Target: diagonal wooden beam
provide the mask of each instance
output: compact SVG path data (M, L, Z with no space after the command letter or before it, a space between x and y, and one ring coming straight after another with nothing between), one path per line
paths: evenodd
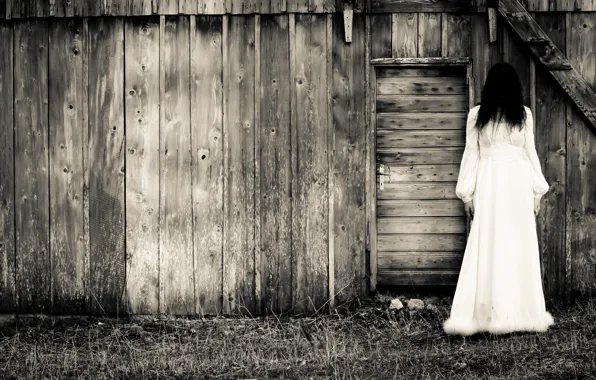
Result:
M499 12L513 30L529 48L534 58L543 65L589 121L593 132L596 133L596 94L589 84L579 73L543 30L539 26L534 19L517 0L499 0Z

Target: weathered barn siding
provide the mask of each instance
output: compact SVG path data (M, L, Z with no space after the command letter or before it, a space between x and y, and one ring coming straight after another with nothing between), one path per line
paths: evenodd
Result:
M486 13L416 12L354 15L352 44L345 44L342 14L183 15L17 20L0 22L0 145L3 165L0 169L0 312L111 313L220 313L313 312L329 304L340 305L368 295L368 266L377 264L368 254L377 241L374 206L367 195L374 189L375 152L370 143L378 138L369 117L372 97L367 59L389 57L470 56L473 60L473 97L477 102L489 66L498 61L512 61L522 76L526 98L535 113L537 146L550 188L538 220L545 288L549 296L593 295L596 288L596 195L594 191L596 137L564 94L531 58L512 32L501 27L498 43L489 44ZM596 12L538 12L535 18L595 88L594 54ZM130 0L125 7L105 7L106 1L83 3L96 14L194 12L194 2L159 2ZM226 6L243 6L243 1L199 1L196 9L221 13ZM82 8L82 2L54 1L55 15L76 15ZM252 13L264 6L272 12L287 10L290 1L252 1ZM329 8L332 2L311 0L292 4L302 10Z

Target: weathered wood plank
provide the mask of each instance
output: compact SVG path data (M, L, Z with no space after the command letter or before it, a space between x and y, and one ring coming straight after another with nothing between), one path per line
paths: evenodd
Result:
M102 15L118 16L122 16L126 15L127 7L127 0L102 0Z
M394 130L415 129L423 130L428 129L465 129L467 113L403 113L381 113L377 115L377 128L382 129Z
M413 57L417 57L418 40L418 19L416 13L394 13L392 17L392 57L408 58Z
M541 12L550 10L549 9L549 3L552 1L546 0L527 0L527 5L526 9L530 12L541 11Z
M295 312L311 313L315 311L315 305L323 305L328 299L328 273L329 217L328 172L329 168L327 151L329 123L328 116L328 89L331 85L332 78L328 78L327 71L327 44L327 16L298 14L295 17L295 28L293 38L294 59L293 68L292 110L298 110L292 113L292 158L293 172L292 197L293 201L292 250L294 272L293 279L293 303Z
M464 211L463 206L461 201L456 199L436 200L383 200L379 199L377 203L377 216L381 217L390 216L464 216Z
M377 110L379 113L390 112L459 112L468 108L468 99L467 95L381 95L377 95Z
M395 200L402 199L406 200L417 199L457 199L455 192L455 183L443 182L419 182L415 183L385 183L383 192L378 192L378 199L385 200Z
M307 13L309 8L310 1L308 0L287 0L287 12L292 13Z
M481 95L488 71L494 64L502 60L499 44L495 43L489 45L489 33L485 14L476 14L472 16L472 33L471 37L473 64L474 90L473 96L476 104L481 101Z
M465 77L427 77L423 78L409 77L397 77L393 78L380 78L377 82L377 94L383 95L388 94L415 95L463 95L467 93L467 86Z
M261 87L259 92L260 114L259 138L261 146L260 153L260 182L261 230L260 239L261 251L256 253L261 256L262 299L265 312L289 312L292 307L292 253L291 249L292 223L292 202L291 195L292 175L291 171L290 106L290 69L286 54L289 50L289 20L287 15L261 17Z
M152 0L128 0L127 9L127 15L131 16L132 15L150 15L152 12Z
M223 116L222 27L222 18L218 16L204 16L196 18L195 28L191 28L191 129L193 156L193 175L194 243L196 313L202 314L220 314L222 309L223 211Z
M371 26L370 31L370 40L371 48L370 58L385 58L392 57L392 15L388 14L373 14L366 17L369 17Z
M49 199L48 172L49 168L48 147L48 23L44 19L14 22L14 76L15 176L16 280L19 312L25 313L50 311L51 263L49 247Z
M465 248L467 238L466 234L422 234L405 233L401 234L378 234L378 246L379 252L394 252L399 251L403 252L418 251L440 251L463 252Z
M225 0L198 0L198 9L200 13L209 14L224 14L226 11L226 4ZM275 0L270 0L273 1Z
M14 77L13 66L14 51L13 44L13 24L0 22L0 107L1 111L0 116L0 160L2 164L0 168L0 313L12 313L16 312L17 301L16 303L15 262L15 175L14 169L15 159L13 112L14 99L13 94L13 81Z
M442 51L441 47L442 43L442 22L441 13L418 13L418 57L437 57L441 56Z
M464 148L463 146L461 147L442 147L408 148L410 147L398 148L379 148L377 151L377 157L379 162L385 164L399 164L403 165L420 164L460 164Z
M233 14L248 14L255 13L256 9L256 3L260 0L225 0L226 4L226 12ZM222 1L224 0L219 0Z
M464 12L473 11L472 3L468 0L371 0L371 11L374 13L412 12Z
M160 304L161 311L170 314L189 314L195 312L193 260L192 182L190 174L192 166L190 124L190 89L188 83L190 72L189 42L190 32L189 18L177 16L161 16L160 25L162 40L160 52L161 71L160 100L161 105L160 124L160 251L160 265L159 270L160 284L163 300Z
M390 285L395 286L402 285L413 286L432 285L453 286L457 284L459 274L459 270L446 270L440 271L436 270L430 271L425 270L417 271L385 270L379 270L378 279L380 285Z
M529 106L530 102L529 94L530 96L530 57L525 46L520 46L522 43L519 38L515 33L507 28L501 28L501 37L500 35L501 50L503 58L502 60L511 64L515 69L520 79L522 86L524 104Z
M50 16L57 17L68 17L79 16L84 14L84 0L50 0L49 8L49 12Z
M466 219L459 217L397 217L393 218L378 218L378 234L396 234L400 233L431 234L459 234L466 233Z
M198 0L179 0L178 9L178 13L181 14L186 14L193 15L197 14L198 10Z
M566 263L565 259L566 199L566 153L566 101L561 90L553 86L552 81L543 67L538 66L535 73L536 77L535 81L536 107L534 114L536 127L535 132L537 149L547 182L551 185L551 190L546 194L542 203L542 211L538 214L537 221L540 245L542 254L543 270L542 276L546 295L551 298L564 299ZM565 16L561 14L536 14L536 21L549 36L557 46L564 48L565 44Z
M466 14L450 14L444 13L442 20L442 56L447 57L470 57L472 52L471 47L472 33L471 16Z
M408 59L374 59L373 62L377 62L381 61L389 65L402 65L407 66L397 68L385 67L379 64L376 68L377 78L408 77L466 77L466 66L469 60L452 60L458 66L428 67L418 67L414 68L410 66L423 65L443 65L445 62L443 58L431 58L426 59L420 58L410 60Z
M152 8L153 14L166 15L171 15L178 14L179 6L179 0L153 0ZM225 1L223 0L217 0L220 1Z
M125 23L125 39L126 43L125 60L125 76L126 142L126 247L127 291L130 312L137 314L154 314L159 312L159 186L155 186L159 181L159 146L160 132L159 116L160 94L159 84L160 76L159 46L160 38L159 20L155 18L128 18Z
M463 253L443 252L379 252L379 266L384 270L396 269L397 270L425 269L442 270L448 269L459 270L463 259Z
M103 0L82 0L82 6L81 15L84 16L98 16L102 15L102 12Z
M365 29L364 16L357 14L353 17L353 42L349 44L342 41L343 29L342 14L336 14L333 19L333 76L332 80L333 116L333 152L332 164L333 181L332 194L333 202L335 282L335 300L341 304L366 295L366 279L365 272L366 260L364 243L366 226L365 203L365 130L366 120L365 75L367 63L365 59Z
M80 19L69 19L52 22L50 26L49 53L49 131L50 169L49 173L50 193L50 240L52 287L52 312L62 314L72 313L79 314L85 311L85 253L85 238L83 204L84 171L83 166L83 139L82 128L85 99L83 98L82 23Z
M571 288L572 294L584 297L594 297L596 293L596 257L594 249L596 245L596 193L594 189L594 179L596 177L596 135L586 125L583 118L571 108L567 107L567 158L566 175L567 231L570 278L571 282L566 284ZM596 19L592 13L571 13L566 15L567 35L566 45L567 55L572 64L577 68L585 80L592 88L596 88L596 34L588 32L596 29Z
M123 43L124 33L122 20L113 18L95 18L89 20L89 46L93 47L89 52L88 68L89 86L89 146L88 150L89 184L89 248L91 313L121 314L124 306L123 293L125 289L124 212L125 193L124 184L124 162L125 158L124 125L124 58Z
M465 145L465 130L404 130L400 131L386 130L377 130L377 144L379 149L392 147L393 148L420 148L425 147L429 148L436 147L459 147Z
M254 43L255 39L255 18L251 16L243 17L225 17L224 22L224 32L223 41L227 41L224 47L223 73L224 83L224 211L224 235L223 308L225 313L247 311L254 313L256 309L254 273L255 241L254 233L255 215L254 205L255 177L255 127L254 123L255 53Z
M456 181L459 173L459 164L439 164L437 165L410 165L406 166L400 165L390 165L390 174L388 178L390 182L417 181L442 182L449 182Z
M309 4L308 8L309 12L319 13L334 12L336 9L336 0L309 0ZM341 6L337 8L338 12L342 11Z

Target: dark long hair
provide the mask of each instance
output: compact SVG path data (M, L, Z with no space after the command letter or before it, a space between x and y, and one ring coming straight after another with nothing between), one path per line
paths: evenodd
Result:
M521 130L526 116L523 101L523 97L522 84L516 71L512 65L503 62L494 64L488 72L486 81L483 88L481 101L476 122L476 126L480 132L490 120L498 121L502 119L506 121L510 129L516 126Z

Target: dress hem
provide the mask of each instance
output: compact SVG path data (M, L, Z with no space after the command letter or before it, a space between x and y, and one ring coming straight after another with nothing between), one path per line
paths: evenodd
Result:
M513 323L507 320L503 321L493 321L486 323L480 323L477 321L469 319L451 318L447 319L443 325L444 332L450 335L458 335L469 336L478 333L487 332L493 334L506 334L516 332L546 332L550 326L554 325L554 319L550 313L545 312L540 320L532 320Z

